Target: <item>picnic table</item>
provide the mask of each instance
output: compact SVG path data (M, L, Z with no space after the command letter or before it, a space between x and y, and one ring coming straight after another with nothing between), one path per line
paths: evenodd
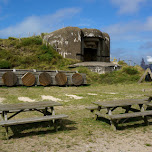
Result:
M54 126L56 131L57 131L57 122L63 118L67 118L68 116L64 114L59 114L57 115L56 116L54 107L57 106L61 106L63 105L57 102L51 101L41 101L37 102L29 103L25 103L7 104L0 104L0 126L1 126L5 127L6 131L6 136L8 139L8 127L10 126L22 124L32 123L36 122L53 121ZM24 112L28 112L29 111L37 111L43 114L41 117L31 117L31 114L29 118L17 119L9 120L14 117L20 113Z
M144 95L147 96L149 101L152 101L152 95L146 94L148 95ZM147 107L152 107L152 102L149 102L147 105Z
M95 118L98 119L98 117L106 118L106 119L110 120L110 123L113 129L116 130L117 128L117 126L121 119L126 119L136 117L143 117L145 124L148 125L148 123L147 116L148 116L152 115L152 110L147 110L147 106L152 103L149 102L151 101L150 98L146 99L133 99L117 100L113 101L99 102L92 102L92 103L97 106L90 107L86 108L92 112L96 111L95 112ZM125 109L125 112L120 114L121 113L115 114L113 114L113 110L114 111L119 107ZM103 112L103 109L107 109L105 110ZM135 107L139 107L140 108L135 108Z

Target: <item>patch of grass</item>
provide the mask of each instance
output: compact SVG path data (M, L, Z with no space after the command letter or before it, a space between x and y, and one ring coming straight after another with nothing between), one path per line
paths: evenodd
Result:
M139 72L136 68L129 66L125 66L127 67L123 67L122 72L123 72L129 75L134 75L139 74Z
M128 83L137 83L140 78L142 74L142 73L139 68L135 67L127 66L123 66L121 70L115 71L108 73L104 74L100 74L93 72L92 72L87 68L85 67L81 67L77 68L78 72L81 73L85 73L87 78L87 82L92 84L93 83L106 84L116 84L123 83L121 84Z
M34 37L22 38L21 41L21 46L25 46L34 45L42 45L42 39L38 36Z
M130 135L135 138L137 134L144 138L146 144L144 144L143 149L150 148L150 143L146 143L150 136L148 134L151 133L151 125L147 126L134 127L134 122L130 122L128 121L127 125L133 126L113 133L109 124L101 120L94 120L94 114L84 108L90 105L92 101L103 101L119 99L130 98L130 96L138 98L138 94L141 98L145 98L144 93L146 92L142 92L143 87L146 91L151 90L151 85L146 83L147 84L124 84L116 84L108 85L94 84L89 86L83 87L47 87L9 87L0 87L1 97L6 98L7 103L15 103L20 102L17 97L30 97L31 99L42 100L41 95L48 95L58 98L62 99L64 101L58 101L64 105L60 107L55 107L56 114L65 114L69 116L68 118L63 120L65 126L63 130L59 128L59 132L54 132L52 122L49 128L48 126L50 123L42 123L25 125L17 126L19 127L14 126L14 129L18 128L17 129L15 137L13 133L9 128L9 135L12 135L12 138L8 141L4 140L5 138L5 129L2 127L0 127L0 138L1 148L4 151L14 151L18 150L23 151L28 151L30 147L34 151L43 151L47 146L47 151L60 151L62 147L66 151L73 149L78 151L79 146L85 146L83 148L90 142L98 146L99 146L99 139L105 141L103 142L107 144L116 140L120 140L128 138L130 139ZM37 112L25 112L15 116L18 119L28 117L33 117L42 116L42 114ZM72 99L69 97L65 96L65 94L74 94L85 98L78 100ZM91 150L96 151L95 147L93 144L92 148L86 149L80 149L83 151ZM141 137L140 139L136 138L136 143L142 144ZM96 96L92 96L88 95L89 92L98 94ZM69 100L69 103L64 102L65 100ZM109 94L114 92L119 94ZM119 113L122 110L117 109ZM139 124L143 123L142 119ZM123 123L122 127L126 127ZM119 144L119 141L115 142L115 143Z
M87 82L90 83L98 83L100 78L100 74L93 72L91 72L88 68L84 67L78 67L77 70L79 73L85 73L87 78Z
M24 38L20 39L20 40L16 38L10 37L7 39L0 39L0 43L3 47L0 46L0 61L3 60L7 60L8 63L10 63L10 66L1 66L2 68L4 67L20 69L28 69L51 70L57 69L60 70L70 70L66 68L69 65L78 62L77 60L67 59L64 58L55 51L53 47L44 45L42 43L42 38L39 36L35 36L37 37L32 37Z
M146 143L148 144L144 144L149 147L150 146L152 146L152 144Z
M10 69L12 66L9 61L5 60L1 60L0 63L0 69Z
M108 73L100 75L100 79L99 82L103 84L105 83L110 84L126 83L137 83L141 76L139 70L134 67L127 66L126 68L126 66L124 67L120 70L111 72L112 73Z

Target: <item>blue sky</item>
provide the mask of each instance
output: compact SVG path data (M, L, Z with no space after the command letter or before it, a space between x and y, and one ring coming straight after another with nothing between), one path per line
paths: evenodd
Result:
M74 26L82 28L96 28L100 30L109 34L111 38L111 58L116 58L128 62L128 60L132 60L132 66L134 62L139 65L142 57L152 63L152 0L42 0L0 0L0 38L7 38L11 36L18 37L24 37L29 35L38 34L45 32L51 32L58 29L68 26Z

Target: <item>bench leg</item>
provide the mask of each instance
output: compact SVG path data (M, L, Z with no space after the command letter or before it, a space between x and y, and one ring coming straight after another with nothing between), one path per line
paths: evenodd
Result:
M2 121L3 120L2 115L1 113L0 115L0 121Z
M149 125L149 123L147 119L147 116L145 116L143 117L145 125Z
M52 115L55 115L55 112L54 107L51 107L51 111ZM53 120L53 123L55 123L55 120Z
M59 121L60 128L63 130L65 127L64 123L63 125L63 120L61 118Z
M6 139L8 140L9 139L8 134L8 127L7 126L5 127L6 133Z
M54 120L53 125L54 125L54 129L57 133L58 129L58 120Z
M42 112L44 116L51 115L52 115L52 112L50 112L49 113L48 108L43 109L45 110L41 110L44 112Z
M116 131L117 129L117 125L115 121L110 120L112 130Z
M99 115L95 114L94 120L98 120L98 116Z
M130 106L126 106L126 109L125 113L128 113L130 111L131 105Z

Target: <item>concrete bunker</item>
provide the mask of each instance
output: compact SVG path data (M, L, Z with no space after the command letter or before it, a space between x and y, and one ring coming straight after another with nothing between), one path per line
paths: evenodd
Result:
M106 33L101 32L100 30L94 29L86 29L88 28L81 29L77 27L66 27L53 32L48 34L49 35L45 35L43 39L45 43L52 45L56 50L60 54L65 58L68 58L77 59L83 62L88 62L92 61L97 62L110 62L110 38L108 34Z
M101 30L95 29L89 29L85 28L81 29L77 27L67 27L60 29L50 33L44 36L43 39L44 43L53 46L55 50L65 58L77 59L77 60L81 61L81 63L77 63L68 67L73 68L80 66L83 66L88 68L92 71L101 74L109 72L116 70L119 70L121 67L110 62L110 36L106 33L99 31Z

